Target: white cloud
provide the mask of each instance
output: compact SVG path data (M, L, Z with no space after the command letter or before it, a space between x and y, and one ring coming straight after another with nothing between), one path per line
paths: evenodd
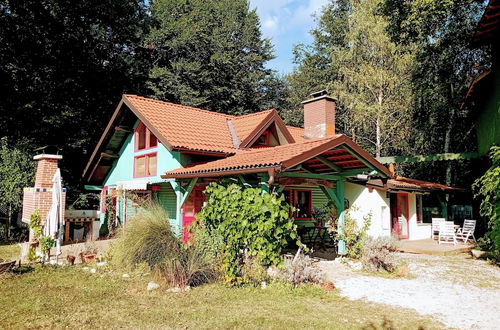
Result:
M280 35L288 32L292 32L292 30L309 31L314 25L312 14L316 12L322 7L327 4L328 0L250 0L250 8L256 8L262 24L262 31L265 37L275 38Z

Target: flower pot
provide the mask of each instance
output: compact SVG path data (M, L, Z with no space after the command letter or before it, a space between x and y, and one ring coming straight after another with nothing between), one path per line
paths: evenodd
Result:
M88 254L80 253L81 262L85 264L86 263L88 263L93 262L97 255L95 254Z

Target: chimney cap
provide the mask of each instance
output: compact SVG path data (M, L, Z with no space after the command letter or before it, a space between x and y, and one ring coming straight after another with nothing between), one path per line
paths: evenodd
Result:
M63 156L62 155L46 154L39 154L33 157L34 160L49 159L55 159L59 160L63 158Z
M300 103L305 104L323 99L326 99L334 102L338 101L336 99L328 95L327 91L326 90L322 90L310 94L311 97L313 97Z

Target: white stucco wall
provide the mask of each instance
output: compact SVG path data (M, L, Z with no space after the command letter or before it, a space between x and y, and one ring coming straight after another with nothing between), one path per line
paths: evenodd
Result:
M374 237L391 235L390 198L386 198L386 191L374 189L371 190L361 185L345 183L345 196L348 201L351 208L350 215L355 219L360 227L364 224L364 217L371 213L371 225L368 232L369 235ZM416 240L430 238L431 232L431 228L430 224L417 224L416 205L416 193L408 193L409 213L409 240Z
M359 227L363 226L364 220L363 218L371 213L371 225L368 232L369 235L374 237L381 236L387 236L391 234L389 198L386 198L384 191L374 189L370 190L364 186L350 183L345 183L345 196L349 202L350 208L351 209L350 214L357 222Z

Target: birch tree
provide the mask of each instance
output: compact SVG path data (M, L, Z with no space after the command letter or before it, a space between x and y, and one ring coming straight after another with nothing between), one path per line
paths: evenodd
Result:
M343 120L344 128L357 142L373 151L377 157L390 152L401 152L406 148L410 132L411 106L411 72L414 59L412 47L397 45L390 40L387 31L388 22L378 11L381 0L354 0L352 4L352 11L348 21L348 31L345 37L345 46L332 49L333 66L338 68L339 78L330 83L328 89L338 97L340 105L343 110Z

